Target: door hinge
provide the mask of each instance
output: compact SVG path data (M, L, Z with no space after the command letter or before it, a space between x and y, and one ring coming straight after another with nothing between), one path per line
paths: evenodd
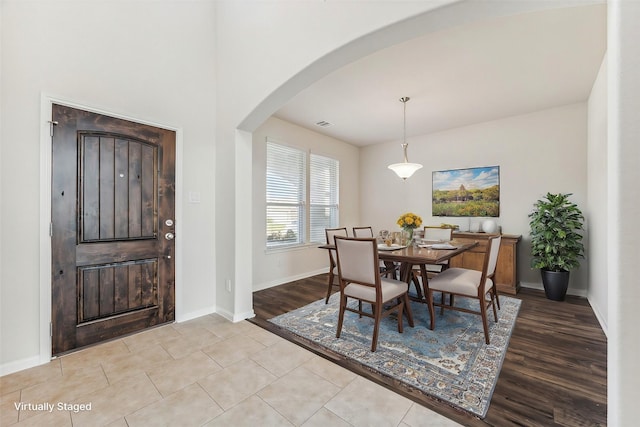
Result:
M52 322L50 322L50 337L53 337L53 329Z
M51 238L53 235L53 224L54 223L50 222L49 227L49 234Z
M60 122L56 121L49 120L48 122L50 125L50 136L53 137L54 135L54 127Z

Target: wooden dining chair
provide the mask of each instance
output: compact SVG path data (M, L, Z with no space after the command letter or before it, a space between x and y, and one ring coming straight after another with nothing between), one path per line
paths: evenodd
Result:
M413 327L414 323L408 296L408 283L383 277L379 274L377 240L373 238L354 238L335 236L336 251L340 289L340 303L338 323L336 337L340 338L345 311L350 311L374 319L374 324L371 351L376 351L379 332L380 320L397 310L398 332L403 333L403 314L406 309L409 326ZM358 300L357 308L348 307L348 298ZM363 310L363 302L371 304L372 313Z
M502 235L496 235L489 238L482 271L473 270L462 268L450 268L429 279L428 286L430 301L434 301L433 296L434 291L452 295L448 305L444 299L439 303L433 302L433 306L446 310L450 309L480 315L483 323L486 344L490 344L487 316L489 306L493 307L494 321L498 322L496 303L499 304L497 291L494 281L495 272ZM454 296L458 296L475 299L479 302L480 311L454 305L458 298L454 300ZM433 330L435 326L432 322L431 329Z
M353 237L360 238L369 238L374 237L373 231L372 227L368 226L361 226L359 227L353 227L352 229L353 233Z
M334 279L337 275L337 263L335 253L335 249L328 249L330 265L329 268L329 273L327 294L325 302L327 304L331 295L332 290L334 285ZM329 228L325 229L326 243L330 245L335 245L334 236L341 236L345 237L348 236L347 229L345 226L340 228Z
M392 262L388 262L380 261L380 273L390 278L397 279L399 274L399 265ZM358 227L352 227L353 237L360 238L370 238L374 237L373 230L371 226L362 226Z

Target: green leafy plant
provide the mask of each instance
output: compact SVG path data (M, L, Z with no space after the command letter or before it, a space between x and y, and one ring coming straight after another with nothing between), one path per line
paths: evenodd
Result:
M555 194L547 193L545 198L538 200L534 205L534 211L529 214L532 251L531 267L553 271L568 271L579 266L579 259L584 257L584 247L582 241L582 234L584 217L577 205L568 199L571 193L563 194Z

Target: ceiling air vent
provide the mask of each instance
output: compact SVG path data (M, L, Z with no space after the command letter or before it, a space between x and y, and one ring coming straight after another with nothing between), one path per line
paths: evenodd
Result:
M327 127L332 126L332 124L326 121L322 120L315 123L317 126L322 127Z

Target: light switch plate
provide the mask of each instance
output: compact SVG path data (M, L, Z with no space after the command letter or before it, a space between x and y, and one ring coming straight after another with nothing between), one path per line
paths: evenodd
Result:
M189 191L189 203L200 203L201 199L200 196L200 192L193 191Z

